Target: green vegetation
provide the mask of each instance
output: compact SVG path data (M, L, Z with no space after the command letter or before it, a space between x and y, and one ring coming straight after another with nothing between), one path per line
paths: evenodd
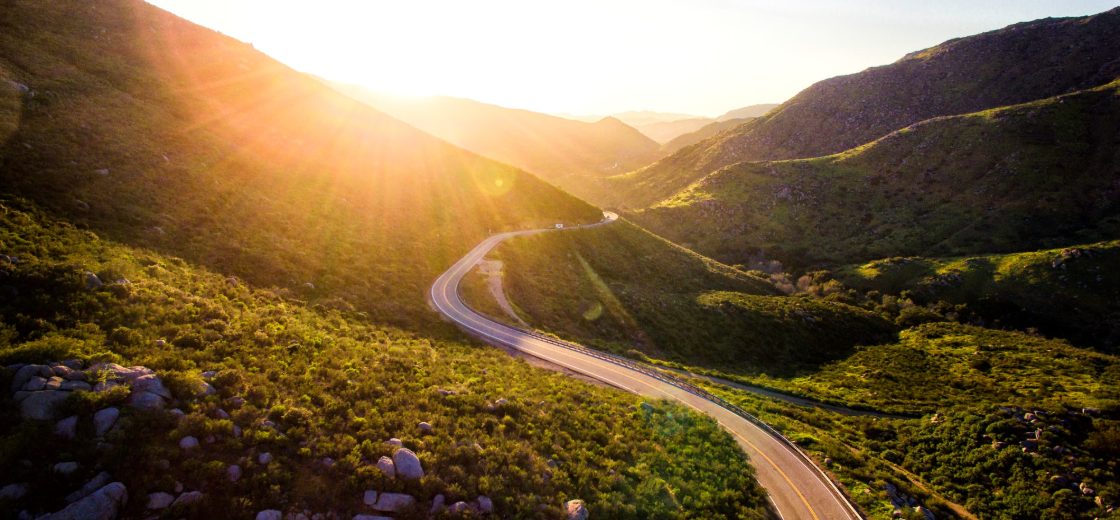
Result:
M847 355L855 345L888 341L893 330L889 322L871 312L837 302L783 296L761 273L748 274L710 260L673 245L623 220L604 227L519 237L499 246L498 251L504 263L504 283L509 300L527 323L546 332L620 354L752 374L764 372L785 374ZM479 289L466 293L473 305L483 309L490 294Z
M1120 310L1116 304L1120 299L1120 278L1111 274L1120 262L1120 242L1109 241L1060 249L1002 255L988 255L948 258L892 258L838 269L834 275L846 284L861 290L897 295L905 292L916 302L942 301L956 305L965 305L970 313L994 327L1010 327L1021 330L1035 329L1046 336L1064 338L1079 346L1091 346L1112 352L1120 343Z
M170 254L284 295L361 311L375 319L421 331L436 319L424 306L425 290L438 274L492 231L601 219L599 210L526 173L454 147L357 102L235 40L177 18L146 3L132 0L85 3L50 0L5 2L0 15L0 129L19 128L0 145L0 192L28 199L55 215L117 241ZM29 87L22 94L8 80Z
M1052 248L1112 239L1120 234L1120 168L1114 143L1120 132L1120 80L1103 87L1013 107L927 121L839 155L804 160L746 163L718 171L659 205L631 215L636 222L684 246L727 263L746 263L759 256L795 266L860 262L899 256L956 256L981 253L1003 253Z
M18 506L0 508L0 518L14 518L20 509L55 511L73 482L37 470L68 456L81 463L84 480L103 468L125 482L132 497L127 514L141 515L147 493L171 490L176 481L206 492L204 500L173 514L189 518L246 517L268 507L359 512L363 489L411 493L424 503L440 492L452 502L484 494L493 499L498 516L524 518L555 518L564 499L583 498L595 514L610 518L762 518L763 496L738 445L712 421L671 404L658 403L653 414L628 409L635 397L612 389L592 387L512 359L499 350L372 325L355 313L307 303L231 282L224 277L152 251L119 245L44 215L26 202L9 200L0 205L0 251L19 260L0 268L0 364L68 359L105 360L152 367L174 391L199 380L200 371L217 371L218 395L177 403L189 415L177 424L170 416L123 410L123 427L109 435L110 449L98 449L85 437L72 443L50 435L53 425L20 420L13 400L0 401L0 466L8 469L3 481L31 481L36 492ZM391 449L381 443L394 436L419 454L427 476L416 482L385 480L372 463ZM84 413L124 400L128 393L76 393L67 406ZM181 435L218 436L194 456L176 447ZM233 394L245 397L245 405L231 412L232 421L212 418ZM224 466L241 463L246 475L234 485L225 480ZM86 289L85 270L96 273L108 283L99 290ZM254 453L267 452L276 460L267 466L256 465ZM426 505L396 518L426 518ZM416 425L422 420L433 424L433 432L422 436ZM491 412L485 406L501 398L510 400ZM246 429L242 437L230 435L235 422ZM266 418L277 423L279 432L259 425ZM7 389L13 372L5 371L0 382ZM549 458L560 464L545 478ZM324 456L338 460L331 468L319 462ZM436 389L454 390L455 395L441 396ZM170 460L170 469L160 469L160 459Z
M1106 84L1120 76L1115 59L1120 43L1120 8L1091 17L1036 20L973 36L951 40L931 48L909 54L893 64L821 81L759 118L681 150L641 170L612 178L604 188L605 203L622 207L641 208L653 206L721 168L747 161L801 159L839 153L865 144L913 124L933 118L963 114L1029 102Z

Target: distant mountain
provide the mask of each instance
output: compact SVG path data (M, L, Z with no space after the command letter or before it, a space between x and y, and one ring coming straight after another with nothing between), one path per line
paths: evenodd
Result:
M666 121L632 125L636 129L645 135L658 143L663 144L681 135L696 131L713 122L713 119L703 118L696 118L692 119L685 119L673 121Z
M329 82L332 87L349 96L456 145L480 154L527 170L578 195L587 196L588 185L604 177L642 167L651 163L661 156L659 145L635 129L614 118L604 118L592 123L571 120L525 110L505 108L472 100L445 96L413 97L375 92L360 86Z
M892 64L818 82L765 115L734 130L684 148L646 168L615 180L603 191L611 197L605 202L637 208L653 205L716 170L743 161L774 160L816 157L840 152L874 140L893 131L930 118L963 114L997 107L1017 104L1105 84L1120 74L1120 8L1093 16L1042 20L1017 24L995 31L952 40L926 50L911 53Z
M764 115L774 108L778 107L778 104L759 104L729 111L716 119L717 123L734 119L739 119L760 117Z
M454 146L343 95L240 42L136 0L91 2L5 2L0 14L0 133L0 196L27 199L56 217L104 238L178 257L197 266L318 304L355 309L376 320L426 329L438 321L423 302L427 287L436 276L492 231L568 221L598 221L600 211L526 172Z
M682 148L702 141L722 132L742 124L754 118L755 117L745 117L747 118L729 119L716 122L711 122L697 130L678 136L662 145L662 152L666 154L670 154Z
M746 263L762 255L795 266L860 262L898 256L957 256L984 253L1006 253L1057 248L1120 238L1120 84L1119 80L1101 87L1029 103L963 115L935 118L898 130L874 142L840 154L801 160L743 162L717 171L653 207L628 214L633 221L670 240L728 264Z

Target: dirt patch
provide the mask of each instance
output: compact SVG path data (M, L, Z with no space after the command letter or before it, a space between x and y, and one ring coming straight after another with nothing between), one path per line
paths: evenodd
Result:
M477 264L480 274L487 277L487 283L489 291L495 300L506 315L513 319L523 327L528 328L528 326L515 312L509 302L504 292L502 282L502 263L500 260L484 258Z

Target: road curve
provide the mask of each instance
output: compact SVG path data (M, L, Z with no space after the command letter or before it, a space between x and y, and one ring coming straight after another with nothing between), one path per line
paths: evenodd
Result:
M820 471L794 449L772 434L726 407L678 386L632 368L551 342L495 321L470 309L459 297L458 286L463 277L499 243L512 237L545 232L554 229L539 229L504 233L489 237L440 276L432 286L430 296L438 311L467 331L490 342L496 342L586 375L625 390L655 398L673 399L712 417L734 436L751 459L758 478L782 520L859 520L859 516ZM618 217L608 212L602 223L581 226L577 229L609 224Z

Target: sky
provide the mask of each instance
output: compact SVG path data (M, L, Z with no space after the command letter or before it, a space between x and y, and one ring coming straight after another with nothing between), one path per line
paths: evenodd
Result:
M784 101L816 81L894 62L905 54L949 40L1039 18L1095 14L1117 6L1120 0L778 0L566 0L560 3L535 0L316 0L150 0L152 4L241 40L300 71L377 90L410 95L441 94L548 113L609 114L635 109L713 116L747 105Z

